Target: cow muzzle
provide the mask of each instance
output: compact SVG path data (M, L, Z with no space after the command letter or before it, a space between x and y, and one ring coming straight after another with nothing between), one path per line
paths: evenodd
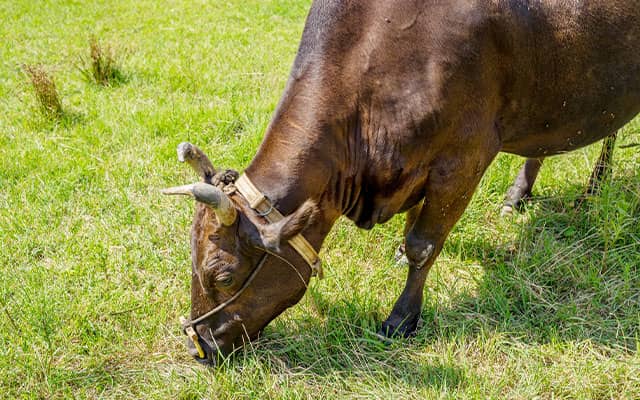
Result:
M225 357L231 354L234 349L234 344L242 335L242 321L237 315L228 320L214 330L210 329L206 324L191 325L189 321L182 317L180 319L183 331L187 336L187 346L189 354L198 362L204 365L215 366Z

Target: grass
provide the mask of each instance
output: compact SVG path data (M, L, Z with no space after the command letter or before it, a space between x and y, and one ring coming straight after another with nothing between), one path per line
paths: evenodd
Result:
M154 1L93 2L88 4L59 0L38 8L23 0L0 5L0 131L0 398L147 398L151 399L242 398L479 398L640 398L640 222L640 175L637 148L622 148L638 138L640 119L626 126L615 152L612 178L601 194L576 211L570 204L582 192L599 149L597 145L548 162L543 168L535 192L538 198L522 213L510 219L499 218L501 199L523 160L502 154L485 176L468 210L452 233L427 282L422 328L417 337L384 347L371 334L391 308L403 285L405 270L393 266L393 254L401 239L403 215L367 233L341 220L330 234L322 253L327 279L313 282L304 299L269 326L263 339L248 346L220 369L205 369L188 358L176 319L189 311L189 227L193 206L160 196L159 189L193 180L192 172L175 161L175 145L187 139L207 150L215 164L242 170L252 157L282 91L310 1L259 0L195 3L177 0L161 4ZM86 52L86 38L92 32L106 43L127 43L128 57L121 63L128 76L123 84L104 87L87 83L75 68L76 59ZM72 119L44 118L20 66L43 63L56 72L56 89Z
M80 56L80 64L78 68L87 81L92 82L99 85L108 86L125 83L126 79L119 62L115 49L110 45L101 44L95 36L91 36L89 40L89 48L90 52L88 61Z

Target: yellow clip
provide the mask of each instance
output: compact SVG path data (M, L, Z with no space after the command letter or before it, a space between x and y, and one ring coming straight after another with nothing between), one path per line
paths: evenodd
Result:
M197 334L192 326L185 326L187 322L187 321L184 317L180 317L180 322L181 324L184 328L185 332L192 342L197 351L200 358L205 358L205 354L202 348L199 343L198 335Z

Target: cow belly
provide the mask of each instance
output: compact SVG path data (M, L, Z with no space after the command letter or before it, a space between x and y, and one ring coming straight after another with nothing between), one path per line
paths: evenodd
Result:
M528 157L542 157L559 154L571 151L593 143L618 130L636 116L640 111L640 91L631 96L612 98L608 101L603 101L605 96L598 98L590 97L576 107L573 112L566 112L561 105L555 110L551 110L535 113L535 120L529 120L524 112L518 122L528 122L528 124L515 123L513 128L501 127L502 131L517 133L506 136L510 139L503 141L502 151ZM547 118L542 117L546 114Z
M597 141L618 129L640 112L640 13L637 6L621 0L585 2L535 2L531 11L508 20L506 31L515 32L513 50L500 90L503 103L496 120L503 142L503 151L529 157L540 157L570 151Z

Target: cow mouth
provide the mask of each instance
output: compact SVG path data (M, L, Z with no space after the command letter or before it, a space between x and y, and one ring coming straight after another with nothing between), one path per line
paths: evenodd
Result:
M199 353L191 338L187 338L187 345L189 354L195 358L197 362L206 365L215 365L224 358L230 356L242 341L243 324L241 319L237 316L219 326L215 330L203 324L197 327L198 337L197 336L198 343L204 353L204 357L200 357Z

